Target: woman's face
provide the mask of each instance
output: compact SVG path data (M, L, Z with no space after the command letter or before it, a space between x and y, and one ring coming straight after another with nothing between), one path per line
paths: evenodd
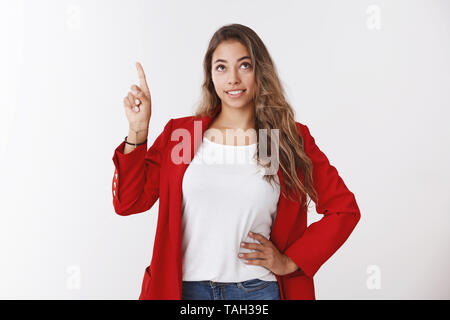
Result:
M212 57L212 80L214 84L216 92L221 100L223 107L236 108L254 108L254 103L253 99L255 88L255 76L253 67L253 63L246 47L238 41L234 40L228 40L222 42L215 50ZM242 93L233 96L233 95L226 92L244 89Z

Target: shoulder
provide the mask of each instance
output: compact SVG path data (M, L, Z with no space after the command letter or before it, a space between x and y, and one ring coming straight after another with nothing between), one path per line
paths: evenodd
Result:
M300 136L303 141L302 142L304 149L307 154L309 153L317 147L315 138L313 137L307 124L303 122L300 122L296 121L296 125L298 132Z
M310 135L310 133L308 128L306 124L301 122L296 121L296 126L299 133L304 139L309 137Z
M183 116L185 117L172 118L168 120L164 127L164 131L169 132L173 131L174 129L181 128L185 128L187 127L196 120L201 120L201 118L194 116Z
M202 118L191 115L192 116L187 116L175 118L171 119L173 128L181 128L186 127L186 126L191 124L196 120L202 120Z

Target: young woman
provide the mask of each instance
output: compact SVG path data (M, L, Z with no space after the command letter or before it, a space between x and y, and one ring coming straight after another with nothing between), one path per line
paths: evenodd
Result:
M142 66L136 63L141 86L133 85L124 102L126 115L129 122L129 134L114 152L113 205L117 214L124 216L148 211L159 198L159 213L152 259L144 274L140 299L315 299L313 277L320 267L346 240L360 219L360 212L353 193L349 191L336 170L317 146L306 125L295 121L293 110L286 100L272 60L263 42L253 30L240 24L230 24L217 30L210 41L203 63L205 78L202 87L202 97L195 115L170 120L147 151L147 139L151 110L151 96ZM325 216L307 228L308 197L315 202L317 212Z

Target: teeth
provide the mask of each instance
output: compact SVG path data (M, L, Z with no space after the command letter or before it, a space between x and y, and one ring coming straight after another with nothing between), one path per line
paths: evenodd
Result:
M244 91L242 90L238 90L240 91L229 91L228 93L233 95L237 94L241 94L240 93Z

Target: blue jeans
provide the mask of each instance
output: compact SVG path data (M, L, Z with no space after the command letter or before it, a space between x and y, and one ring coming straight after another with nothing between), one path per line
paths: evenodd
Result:
M182 294L182 300L280 300L279 286L277 281L266 281L258 279L252 279L246 281L233 283L227 282L228 283L209 281L183 281Z

